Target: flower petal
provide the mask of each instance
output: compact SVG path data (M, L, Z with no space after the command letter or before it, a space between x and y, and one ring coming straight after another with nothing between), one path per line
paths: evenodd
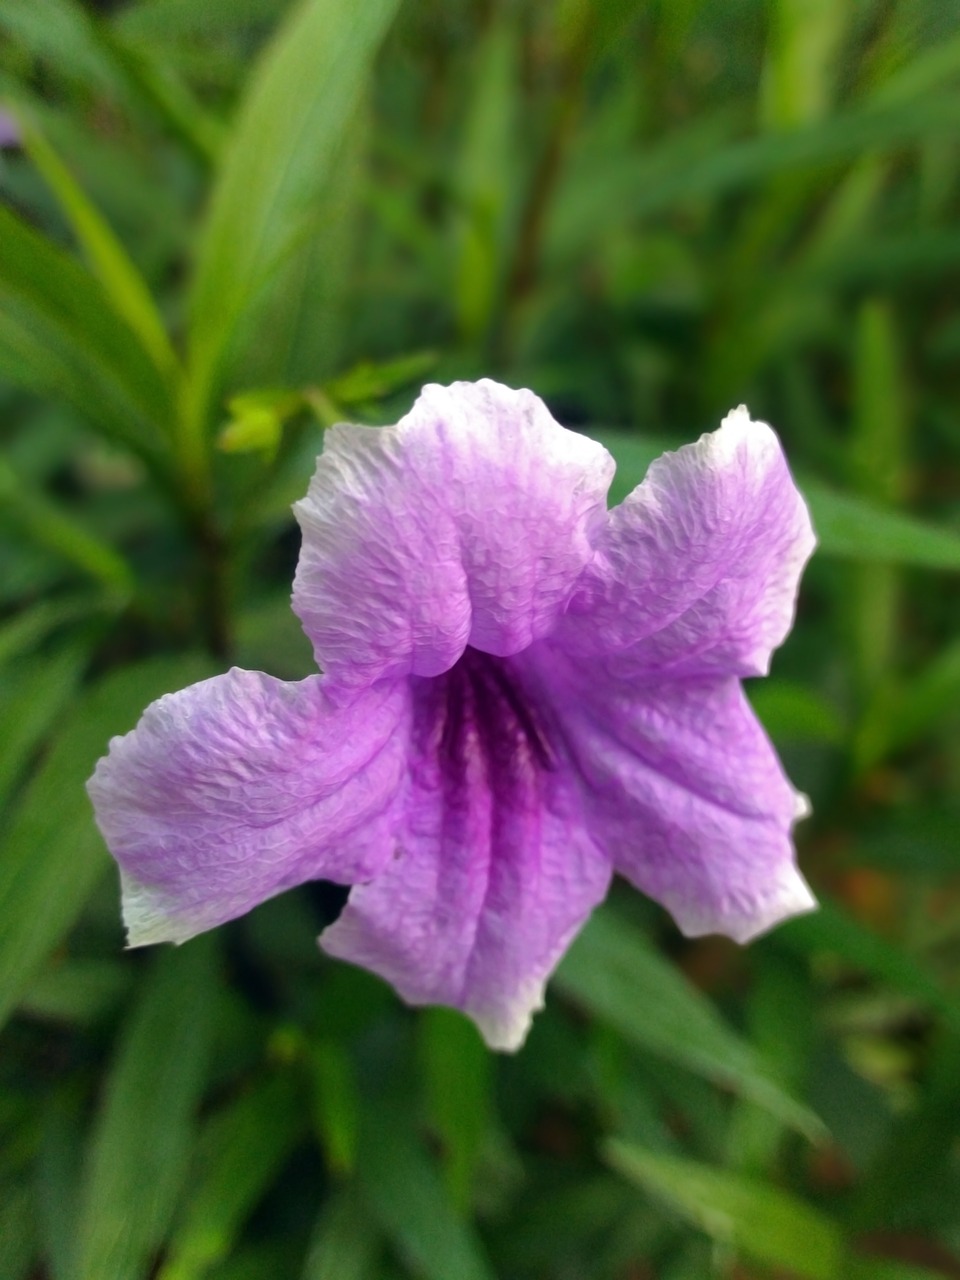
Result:
M411 783L394 862L372 882L353 890L341 918L321 936L321 944L332 954L374 970L391 982L410 1003L441 1003L460 1008L475 1019L490 1047L512 1050L522 1043L550 972L609 884L610 868L585 831L579 799L550 744L550 732L511 675L510 664L470 651L449 675L428 681L413 678L414 724Z
M543 695L553 699L584 784L584 801L590 833L621 874L668 909L687 936L718 932L744 943L786 918L812 909L816 902L796 866L791 833L794 822L808 812L806 799L792 788L737 679L719 678L648 682L585 670L581 662L542 644L522 657L528 683L538 682Z
M673 677L715 674L758 675L767 673L772 652L784 639L792 624L799 576L816 543L808 512L791 476L776 435L767 424L753 421L743 406L729 414L717 431L653 463L644 482L610 515L606 529L597 537L598 557L582 577L557 635L558 642L582 654L617 653L628 658L636 675L659 670Z
M426 387L411 412L395 426L375 429L341 425L330 430L307 497L294 506L304 537L294 588L294 604L322 669L357 685L385 676L436 675L449 669L468 645L500 656L517 652L552 628L591 552L590 534L605 518L605 498L614 462L600 445L559 426L536 396L488 381Z
M121 867L125 917L131 946L167 940L179 942L245 912L267 898L308 879L323 878L347 884L371 878L390 855L389 812L404 773L408 695L404 686L383 685L344 708L333 708L318 676L291 685L259 673L235 669L152 703L133 732L114 740L88 785L101 833Z

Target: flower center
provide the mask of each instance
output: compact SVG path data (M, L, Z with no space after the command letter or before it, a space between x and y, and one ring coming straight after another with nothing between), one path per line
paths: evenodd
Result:
M468 647L452 669L437 678L414 678L414 697L420 750L440 761L448 781L474 779L480 769L491 786L512 791L538 773L555 768L556 756L548 737L542 711L524 686L512 661Z

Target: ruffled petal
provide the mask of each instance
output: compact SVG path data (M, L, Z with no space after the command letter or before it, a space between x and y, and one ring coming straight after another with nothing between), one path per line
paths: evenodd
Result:
M342 425L329 430L307 497L294 507L304 535L292 600L322 669L353 685L366 685L383 676L434 676L451 668L468 644L492 654L511 655L551 630L591 552L591 533L605 518L605 496L613 471L613 461L603 447L558 425L535 394L483 381L426 387L411 412L395 426L375 429Z
M793 481L776 435L767 424L753 421L743 406L728 415L719 430L654 462L642 484L611 514L606 527L597 539L597 557L581 579L557 635L558 642L583 655L615 654L629 662L634 675L657 672L674 677L716 674L759 675L767 673L772 651L782 642L792 625L799 577L816 543L808 511Z
M332 707L319 676L290 685L258 672L234 670L153 702L132 732L113 740L88 785L102 835L121 868L125 920L131 945L185 939L244 913L271 896L308 879L321 878L349 884L372 878L390 856L391 808L404 774L409 698L404 685L378 687L346 707Z
M372 883L353 889L341 918L321 936L326 951L378 972L411 1003L441 1003L460 1008L475 1020L491 1048L513 1050L523 1043L533 1012L542 1005L545 980L608 886L611 867L585 830L580 801L565 762L557 758L551 725L512 675L510 664L470 651L452 673L431 681L412 679L415 712L410 785L394 861Z
M793 789L736 678L713 678L637 683L635 679L585 669L583 663L542 644L522 657L526 680L556 707L582 783L586 820L593 839L610 857L617 871L669 910L685 934L724 933L742 944L788 917L814 909L816 903L795 862L792 831L795 821L808 813L807 799Z

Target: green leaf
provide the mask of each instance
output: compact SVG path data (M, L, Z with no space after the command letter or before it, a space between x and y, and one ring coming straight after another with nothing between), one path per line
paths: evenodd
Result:
M16 476L4 459L0 458L0 514L16 523L35 542L70 562L83 572L101 583L117 605L121 605L133 594L135 578L132 570L121 555L109 543L102 541L40 493L32 490L20 477Z
M471 60L473 78L458 157L455 187L460 206L457 230L457 259L452 277L459 329L468 342L482 339L488 332L504 282L507 217L512 193L517 185L517 137L522 108L518 98L519 33L517 23L506 8L490 23Z
M362 1106L350 1058L343 1044L331 1036L320 1039L310 1046L309 1058L312 1071L312 1090L311 1099L315 1128L321 1142L326 1162L331 1169L340 1174L349 1173L355 1167L360 1113Z
M277 16L277 0L207 0L200 6L193 0L139 0L137 4L127 5L116 13L114 26L126 38L147 44L178 41L182 38L225 34L232 37L243 26L261 24Z
M157 466L164 457L164 438L171 428L173 409L171 390L125 322L116 314L99 285L67 254L4 207L0 205L0 375L41 394L66 400L80 415Z
M28 0L5 0L0 6L0 28L6 32L12 44L36 58L47 60L60 74L81 84L94 93L112 96L122 84L122 79L100 38L98 25L94 16L75 0L45 0L41 7Z
M183 1220L171 1236L165 1261L156 1280L200 1280L215 1263L227 1258L249 1213L270 1186L305 1128L302 1104L290 1077L277 1077L261 1082L234 1102L220 1109L207 1123L199 1139L199 1174L185 1184Z
M475 1177L491 1119L491 1058L474 1024L457 1011L444 1008L429 1008L421 1013L418 1028L420 1033L419 1048L431 1122L441 1142L447 1185L452 1201L459 1211L466 1212L470 1207Z
M833 702L817 691L799 683L775 677L750 683L748 689L751 704L769 734L775 741L805 742L838 745L845 741L846 727L840 714Z
M59 962L55 959L29 986L18 1005L18 1013L41 1019L72 1024L82 1024L94 1021L113 1011L129 992L135 974L120 960L81 959Z
M323 385L324 389L336 404L350 406L380 400L409 385L419 383L428 372L438 363L438 353L431 351L423 351L382 362L362 361Z
M22 125L23 145L56 198L82 249L92 272L98 277L114 309L136 335L163 375L171 375L176 367L177 361L156 305L143 279L109 225L83 191L54 149L22 108L17 108L15 113Z
M129 41L113 25L101 24L100 33L103 42L132 87L150 106L174 136L178 137L206 168L214 163L222 148L225 130L220 118L212 114L183 77L178 74L170 59L157 55L153 42L134 43Z
M71 1073L71 1079L62 1081L44 1097L34 1180L36 1199L36 1219L44 1263L50 1280L74 1280L73 1268L79 1175L82 1162L82 1118L84 1089L76 1074ZM0 1274L6 1274L0 1266Z
M0 719L5 727L0 740L0 812L4 808L46 732L74 698L80 678L89 659L92 643L81 641L64 645L48 657L33 658L6 669L0 691Z
M427 1280L493 1280L493 1273L472 1230L455 1212L435 1167L414 1134L406 1108L396 1102L368 1099L362 1123L358 1177L365 1196L386 1236L415 1275Z
M852 240L847 227L842 227L835 243L814 254L798 268L791 283L794 288L832 289L841 286L903 287L909 279L939 281L947 270L956 270L960 259L960 235L955 231L926 230L922 232L860 235Z
M359 105L343 126L335 154L326 167L324 182L312 192L299 229L282 259L277 261L266 286L245 312L222 375L227 384L304 386L328 377L341 365L348 328L348 307L354 287L357 253L364 225L364 202L368 182L367 157L372 121L369 92L361 92Z
M371 1229L369 1212L355 1189L351 1187L334 1196L320 1217L300 1280L380 1280L379 1260L382 1249L378 1233Z
M848 1275L846 1246L839 1228L832 1221L797 1198L774 1187L676 1157L656 1154L634 1145L612 1140L606 1147L607 1159L620 1173L666 1203L715 1240L768 1265L785 1268L789 1274L809 1280L846 1280Z
M777 0L772 7L772 19L767 56L763 70L761 90L761 109L765 124L772 129L787 129L801 125L810 125L827 115L834 95L839 48L848 21L850 5L844 0Z
M610 209L619 209L632 220L650 217L690 201L711 198L760 183L790 170L813 170L858 158L871 149L890 150L949 132L959 105L955 93L940 93L894 107L869 105L802 128L718 144L716 138L705 131L699 154L691 154L670 135L635 158L624 159L622 150L595 163L572 168L555 202L551 237L555 253L566 255L594 242L598 226L610 226Z
M728 1088L770 1111L787 1125L815 1140L824 1137L824 1125L765 1072L747 1043L725 1025L708 1001L686 981L679 971L656 953L638 930L617 917L610 908L600 908L593 916L563 961L553 982L557 988L603 1023L610 1025L638 1049L683 1067L721 1087Z
M945 1280L944 1273L940 1271L934 1271L922 1266L872 1256L859 1258L850 1257L847 1261L847 1271L843 1280Z
M924 522L913 517L885 509L868 500L837 492L818 482L802 481L801 487L809 505L820 544L820 553L867 563L897 564L907 567L960 571L960 534Z
M960 708L960 641L954 641L941 650L920 673L900 689L893 703L887 728L888 742L892 748L903 748L919 741Z
M7 1280L27 1280L36 1249L35 1230L35 1211L32 1197L28 1188L0 1186L0 1274Z
M262 452L268 461L274 459L280 443L283 429L283 420L276 411L264 407L245 410L239 413L232 409L233 416L221 430L217 439L217 446L227 453Z
M37 648L51 634L65 625L109 611L112 606L99 595L71 595L42 600L11 618L0 625L0 663L6 663Z
M955 1017L952 1025L937 1034L915 1105L898 1120L889 1138L858 1185L848 1208L848 1220L861 1230L880 1229L926 1229L932 1221L948 1228L955 1216L956 1196L943 1193L954 1162L960 1117L957 1106L957 1078L960 1071L960 1024Z
M872 298L861 303L856 319L854 354L854 424L848 455L853 482L866 499L894 507L902 500L906 467L905 444L909 423L905 405L907 394L901 347L890 303ZM895 667L899 624L899 576L895 565L874 563L858 565L845 598L847 629L854 652L854 666L865 711L857 727L853 756L861 769L882 755L886 728L875 722L870 708L887 698L891 673Z
M107 677L76 701L71 714L64 722L56 743L26 790L0 836L0 918L5 923L0 938L0 1025L5 1019L48 954L57 945L82 910L91 889L108 862L83 785L112 735L131 728L148 702L171 690L213 673L208 659L183 655L134 665Z
M747 1005L748 1029L751 1042L775 1071L777 1079L793 1092L802 1092L817 1033L816 1007L819 991L813 987L805 965L786 956L761 952L752 973ZM733 1110L726 1135L727 1162L739 1172L761 1176L775 1165L783 1135L783 1126L767 1112L739 1099Z
M832 955L858 971L880 979L917 999L947 1018L960 1022L960 1010L943 989L918 962L901 946L894 945L850 916L837 904L825 900L817 912L785 922L768 945L786 949L805 956Z
M270 461L275 456L280 443L285 423L291 417L309 406L309 393L279 389L261 389L233 396L227 401L230 418L217 437L217 446L227 453L262 451Z
M215 1013L215 978L213 942L205 937L156 955L139 1002L124 1030L107 1082L102 1107L95 1123L83 1187L77 1232L77 1280L138 1280L166 1231L189 1161L196 1110L202 1090Z
M224 356L245 313L302 234L317 192L322 190L348 124L358 104L374 56L398 7L398 0L372 0L358 8L333 0L304 0L286 20L254 72L219 173L198 260L192 304L189 430L198 435L205 431Z

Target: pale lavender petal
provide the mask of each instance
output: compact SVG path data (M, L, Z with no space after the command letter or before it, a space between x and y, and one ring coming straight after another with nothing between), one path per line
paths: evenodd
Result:
M599 536L597 558L582 577L555 639L581 656L620 654L637 676L658 671L673 677L715 674L757 675L767 673L772 651L782 642L792 625L799 576L816 543L807 509L793 482L777 438L767 424L752 421L743 406L729 414L717 431L653 463L644 482L610 515L606 529Z
M100 829L122 872L125 917L131 946L167 940L179 942L245 912L272 895L308 879L323 878L347 884L370 879L390 855L391 808L405 771L410 696L404 685L382 685L346 707L333 708L319 676L290 685L260 673L235 669L152 703L133 732L114 740L88 785Z
M371 883L354 889L341 919L320 938L328 952L379 972L411 1003L444 1003L461 1009L475 1019L491 1048L514 1049L523 1041L533 1012L542 1005L544 982L592 908L606 893L611 868L586 831L575 781L557 751L550 713L530 700L508 663L470 650L450 674L433 680L412 679L415 725L411 755L411 783L394 861Z
M813 909L815 902L796 866L791 831L796 820L807 813L806 799L791 787L736 678L712 678L642 682L584 669L583 664L542 644L522 657L526 678L554 701L582 781L589 831L620 873L667 908L688 936L718 931L743 943L788 917Z
M592 551L592 533L605 519L605 496L614 467L602 446L559 426L536 395L485 381L426 387L411 412L394 427L375 429L340 425L329 432L307 497L294 507L304 535L293 601L322 669L351 684L366 684L384 676L433 676L450 669L467 645L497 655L515 654L552 629Z

